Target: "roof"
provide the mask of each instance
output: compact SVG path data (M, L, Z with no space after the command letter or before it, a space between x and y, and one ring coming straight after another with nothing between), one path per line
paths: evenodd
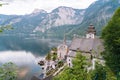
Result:
M68 56L71 57L75 57L76 56L76 52L74 51L69 51Z
M102 52L104 49L102 40L98 38L93 39L91 38L74 38L71 44L69 49L74 51L79 50L83 52L91 52L92 50L98 53L98 52Z
M91 33L96 34L96 32L95 27L91 24L88 28L87 33Z

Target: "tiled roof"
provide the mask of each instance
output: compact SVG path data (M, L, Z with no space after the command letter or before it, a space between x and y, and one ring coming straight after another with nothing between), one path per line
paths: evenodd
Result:
M74 38L71 44L69 49L74 51L75 50L79 50L85 52L87 52L94 51L98 53L98 52L102 52L104 49L103 44L101 39L97 38L94 39L90 38Z
M69 57L75 57L76 56L76 52L72 51L71 50L68 54Z

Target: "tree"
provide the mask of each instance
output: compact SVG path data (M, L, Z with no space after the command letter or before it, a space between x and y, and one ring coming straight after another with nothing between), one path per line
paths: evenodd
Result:
M5 25L7 26L0 26L0 33L4 31L5 30L13 29L14 28L10 25ZM1 4L0 2L0 7L3 5L8 5L6 4Z
M90 72L91 78L93 80L117 80L116 76L115 75L108 66L104 66L100 64L97 62L96 61L96 66L95 70L94 70Z
M4 5L0 3L0 6Z
M47 54L45 59L49 61L51 60L51 54L49 53Z
M52 59L53 61L57 60L57 53L55 51L52 55Z
M82 55L78 50L77 54L72 63L73 63L73 67L71 68L67 67L62 71L64 72L62 72L57 76L53 79L55 80L91 80L89 75L87 73L85 65L86 67L86 58L83 56Z
M54 62L57 58L57 55L53 55L52 59Z
M7 63L6 63L1 66L0 67L0 80L16 80L17 78L17 66L11 62ZM5 30L14 29L10 26L12 25L5 25L7 26L3 26L1 27L0 25L0 33L4 31ZM4 5L5 4L1 4L0 2L0 6Z
M3 32L5 30L10 30L14 28L10 25L5 25L7 26L0 26L0 32Z
M17 66L11 62L7 63L6 63L0 67L0 80L16 80L17 78Z
M104 44L105 48L104 57L106 61L106 63L112 70L116 75L119 71L120 73L120 8L118 8L111 19L105 27L102 32L102 37L104 40Z
M119 36L120 32L120 14L119 16L120 12L120 8L118 8L112 18L108 23L106 27L103 29L102 34L102 38L104 39L105 43L105 45L106 49L107 49L111 52L115 54L120 54L120 34Z
M76 57L73 61L72 64L73 62L73 71L72 71L76 80L82 80L86 79L86 72L87 74L86 70L85 65L86 67L86 58L83 56L82 55L78 50ZM76 76L74 75L79 74Z
M64 62L63 61L59 61L58 63L58 67L62 67L64 64Z

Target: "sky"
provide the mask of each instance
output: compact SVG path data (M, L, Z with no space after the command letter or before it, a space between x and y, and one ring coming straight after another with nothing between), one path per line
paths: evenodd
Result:
M88 7L89 5L95 1L97 0L0 0L0 3L6 4L7 5L2 5L4 6L0 7L0 14L5 14L9 15L13 14L20 15L29 14L33 12L35 8L36 9L42 9L48 12L50 12L54 9L60 6L65 6L74 8L79 9L84 9Z

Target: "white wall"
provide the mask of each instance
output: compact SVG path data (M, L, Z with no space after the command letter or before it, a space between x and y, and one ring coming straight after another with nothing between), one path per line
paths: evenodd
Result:
M67 65L70 67L72 67L72 58L71 57L67 57Z
M94 34L90 33L88 34L86 34L86 38L94 38L95 37Z

